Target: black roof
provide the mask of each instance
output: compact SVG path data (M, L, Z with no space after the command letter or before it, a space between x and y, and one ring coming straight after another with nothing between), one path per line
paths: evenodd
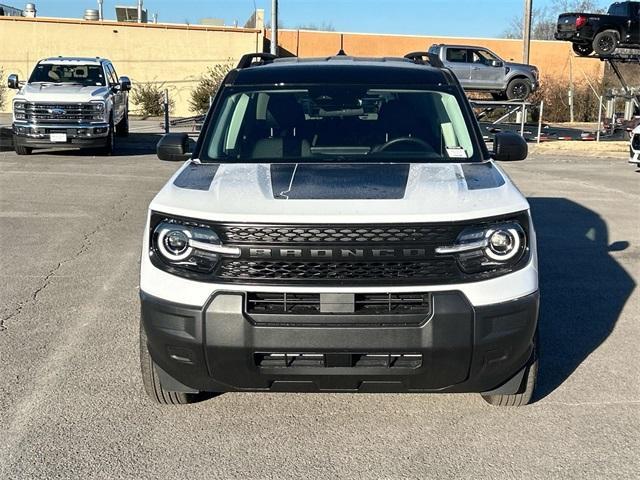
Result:
M296 57L278 59L271 62L254 64L245 68L234 70L227 79L226 84L241 85L306 84L329 83L348 84L433 85L454 83L450 71L414 62L405 58L366 58L343 56L301 59Z

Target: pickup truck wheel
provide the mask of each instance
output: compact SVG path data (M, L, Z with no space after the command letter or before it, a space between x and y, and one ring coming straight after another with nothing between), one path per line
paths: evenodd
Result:
M593 43L593 47L595 51L598 55L609 55L614 53L618 46L620 40L619 33L614 30L606 30L597 34L594 39Z
M99 149L100 154L107 156L113 155L115 148L115 131L113 121L110 121L108 134L106 138L106 142L105 146Z
M167 405L177 405L193 403L200 400L197 395L178 392L166 391L161 384L156 369L157 368L149 353L146 334L143 326L141 322L140 329L140 359L142 378L144 387L147 394L155 403Z
M116 126L116 134L121 137L127 137L129 134L129 124L128 109L127 109L124 116Z
M592 45L586 44L580 44L574 43L572 46L574 53L575 53L580 56L588 56L592 54L594 50L593 49Z
M522 78L518 78L511 80L507 87L506 95L509 100L524 100L531 94L532 88L531 82L529 80Z
M17 155L29 155L33 152L33 148L21 145L15 145L15 151Z
M482 395L483 399L488 403L495 406L512 406L517 407L527 405L532 401L536 385L539 360L538 362L537 340L536 338L531 358L527 366L520 390L517 394L490 395Z

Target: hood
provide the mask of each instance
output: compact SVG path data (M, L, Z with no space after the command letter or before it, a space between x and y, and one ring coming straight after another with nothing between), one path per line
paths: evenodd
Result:
M16 98L20 98L32 102L78 103L104 99L108 92L108 88L103 86L82 86L78 85L46 84L35 83L33 84L27 84L21 89Z
M528 70L533 70L538 68L533 65L530 65L526 64L511 62L504 62L505 66L509 67L513 69Z
M454 221L496 216L529 209L527 201L500 168L492 162L477 164L299 164L200 164L186 162L151 202L150 209L168 214L214 221L272 223L394 223Z

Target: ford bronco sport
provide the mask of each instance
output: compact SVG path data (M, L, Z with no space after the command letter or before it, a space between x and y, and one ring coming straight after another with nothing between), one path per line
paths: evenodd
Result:
M117 77L113 64L108 59L98 58L52 57L38 62L26 84L22 85L17 75L9 75L8 86L18 91L13 101L13 128L15 152L20 155L30 155L35 148L65 147L95 148L108 155L114 151L116 135L125 136L129 134L128 109L128 92L132 87L128 77Z
M277 59L267 54L250 54L227 76L216 96L191 155L151 202L143 241L140 283L141 311L140 349L143 383L151 399L164 404L181 404L204 398L210 392L250 391L273 392L480 392L491 405L522 405L531 401L537 372L536 336L539 298L535 235L527 201L494 160L524 160L527 144L516 133L497 133L492 154L487 150L470 106L455 76L428 53L413 53L404 58L367 59L342 56L318 59ZM186 160L188 145L186 134L167 134L157 145L161 160Z

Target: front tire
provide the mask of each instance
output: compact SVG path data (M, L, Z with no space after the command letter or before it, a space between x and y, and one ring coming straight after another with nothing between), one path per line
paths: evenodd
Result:
M146 334L143 326L141 322L140 329L140 360L142 379L145 390L148 396L156 403L166 405L179 405L193 403L198 401L196 395L179 392L168 391L163 388L160 382L156 368L157 368L149 353Z
M512 80L508 85L506 93L508 100L525 100L530 95L532 90L532 86L531 82L527 79L521 78L517 78Z
M129 125L128 108L127 108L123 117L120 121L116 126L116 134L121 137L127 137L129 134Z
M539 362L538 358L537 343L536 339L531 358L528 363L526 369L520 389L517 393L513 394L482 395L483 399L488 403L494 406L498 406L502 407L507 406L520 407L531 403L534 395L537 379Z
M599 55L610 55L614 53L617 48L619 44L620 39L618 31L612 30L606 30L597 34L594 39L593 44L593 48L595 52Z
M25 146L16 144L14 148L15 151L17 155L24 156L31 155L33 151L32 147Z
M578 44L574 43L572 46L574 53L575 53L579 56L585 57L590 55L594 52L592 45L586 44Z
M110 120L109 125L109 129L108 134L106 138L106 142L105 146L100 148L99 151L100 154L106 156L110 156L114 154L115 150L115 129L113 124L113 120Z

